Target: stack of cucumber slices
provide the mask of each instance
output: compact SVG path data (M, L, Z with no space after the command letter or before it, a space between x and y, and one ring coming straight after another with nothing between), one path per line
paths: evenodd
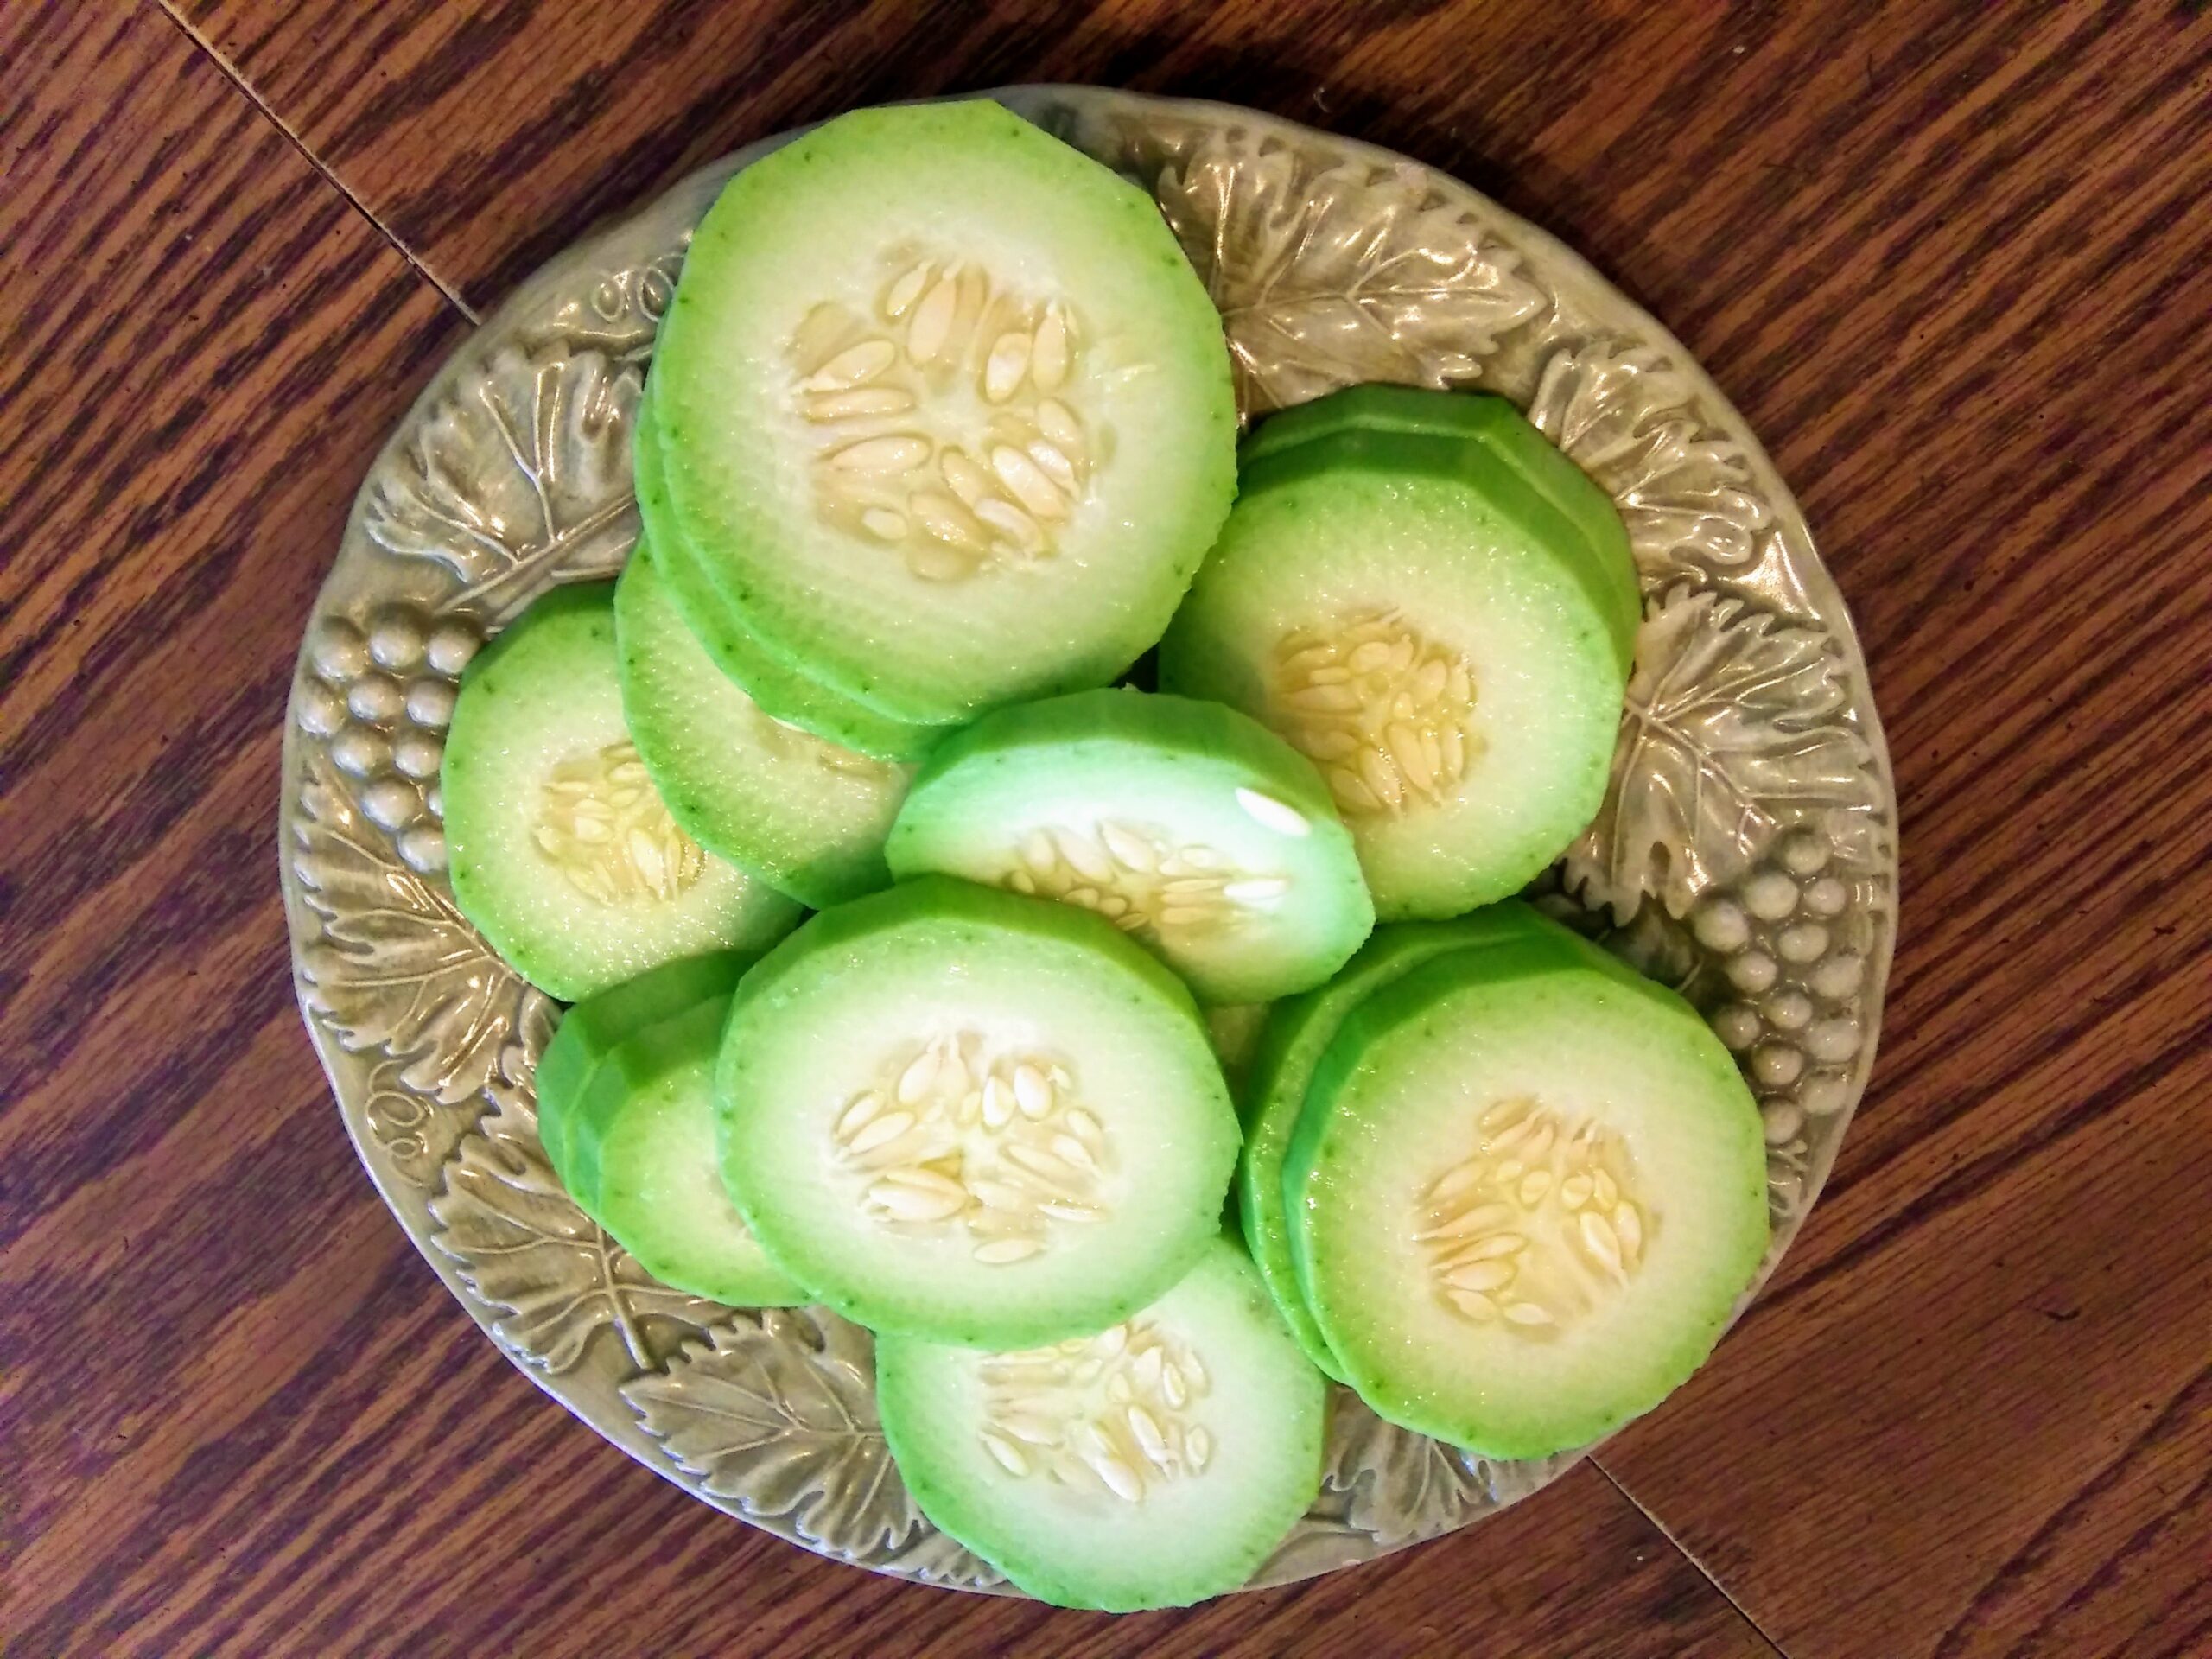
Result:
M1512 899L1591 821L1605 789L1634 640L1637 589L1621 524L1605 495L1498 397L1374 386L1344 391L1267 421L1241 448L1220 317L1145 194L991 102L863 111L820 127L736 175L698 231L657 347L634 439L643 540L617 582L548 594L468 668L442 779L455 900L518 971L570 1007L537 1071L541 1137L559 1179L608 1233L669 1285L741 1306L817 1302L875 1330L883 1433L918 1505L939 1527L1040 1598L1108 1611L1179 1605L1236 1588L1262 1566L1316 1497L1332 1377L1392 1422L1494 1457L1573 1448L1649 1408L1700 1363L1755 1274L1767 1242L1760 1121L1731 1058L1688 1006ZM1116 683L1156 644L1160 691Z

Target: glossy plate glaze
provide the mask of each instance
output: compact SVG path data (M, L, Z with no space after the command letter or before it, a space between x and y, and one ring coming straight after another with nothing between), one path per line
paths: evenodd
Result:
M734 1311L657 1285L573 1205L553 1177L535 1135L532 1073L560 1008L505 968L452 906L435 779L457 677L474 649L550 585L613 574L636 537L628 441L645 368L691 230L728 175L779 139L698 173L633 216L588 235L527 282L439 372L385 448L363 487L302 648L284 741L281 857L298 995L350 1134L385 1202L467 1312L531 1378L607 1439L702 1499L810 1549L881 1572L975 1589L1002 1589L996 1573L929 1527L905 1494L875 1426L868 1334L819 1310ZM1674 339L1560 244L1453 180L1389 153L1235 108L1073 86L1002 92L1001 101L1151 189L1221 308L1249 416L1365 379L1492 389L1512 398L1612 494L1631 532L1646 610L1610 792L1597 822L1535 890L1540 902L1692 998L1741 1060L1765 1114L1775 1236L1768 1270L1791 1240L1830 1166L1871 1065L1896 922L1896 805L1887 757L1853 627L1790 496L1741 419ZM1468 1523L1541 1486L1574 1459L1497 1464L1389 1427L1340 1392L1321 1498L1255 1583L1304 1579Z

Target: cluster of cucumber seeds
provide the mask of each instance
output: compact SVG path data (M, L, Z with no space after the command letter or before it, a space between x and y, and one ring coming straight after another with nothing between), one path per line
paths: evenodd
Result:
M557 762L545 776L533 832L541 850L579 893L601 905L626 904L639 899L673 900L705 873L707 855L675 823L633 744L626 740Z
M1049 1248L1054 1222L1080 1225L1105 1216L1102 1178L1112 1162L1105 1131L1096 1117L1080 1104L1068 1066L1050 1056L1017 1052L982 1058L986 1044L976 1033L939 1037L887 1068L879 1086L851 1100L830 1128L837 1158L846 1168L869 1179L863 1203L868 1216L888 1230L927 1235L959 1226L974 1240L973 1257L988 1266L1027 1261Z
M1090 1338L1070 1339L1052 1346L995 1356L983 1362L981 1373L988 1389L981 1443L989 1458L1018 1479L1039 1475L1065 1485L1137 1503L1163 1482L1204 1472L1214 1451L1211 1433L1184 1414L1209 1389L1210 1379L1198 1354L1141 1316Z
M1459 655L1426 638L1399 613L1363 613L1337 626L1301 627L1287 633L1275 645L1268 696L1273 725L1321 768L1339 808L1351 817L1396 817L1420 802L1436 804L1462 779L1478 741L1470 735L1476 695L1467 664Z
M1477 1151L1433 1182L1413 1209L1412 1224L1440 1301L1464 1318L1535 1337L1552 1335L1624 1284L1643 1259L1647 1229L1656 1222L1649 1204L1630 1197L1630 1152L1619 1136L1591 1122L1569 1130L1560 1116L1530 1100L1515 1098L1491 1106L1476 1123Z
M900 550L915 575L957 582L992 564L1046 557L1056 551L1055 533L1080 501L1097 440L1067 399L1075 397L1079 337L1068 308L1057 299L1040 302L999 284L983 267L900 251L868 318L836 302L822 302L805 316L791 345L796 407L823 437L812 466L816 505L823 519Z
M1291 881L1284 875L1242 874L1218 850L1203 844L1177 844L1164 830L1128 821L1101 820L1092 830L1058 827L1032 831L1001 883L1016 892L1077 905L1103 915L1126 931L1152 934L1205 931L1235 925L1257 907L1274 906L1290 892Z

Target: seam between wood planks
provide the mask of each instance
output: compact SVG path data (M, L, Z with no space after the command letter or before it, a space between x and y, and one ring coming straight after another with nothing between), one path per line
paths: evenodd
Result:
M212 42L177 10L173 0L156 0L159 10L285 139L333 188L393 248L422 278L431 284L472 326L480 325L481 317L451 285L441 279L389 226L378 217L281 117Z
M1765 1646L1780 1659L1791 1659L1786 1649L1770 1634L1720 1578L1688 1548L1661 1516L1643 1501L1594 1454L1587 1460L1649 1523L1736 1612Z

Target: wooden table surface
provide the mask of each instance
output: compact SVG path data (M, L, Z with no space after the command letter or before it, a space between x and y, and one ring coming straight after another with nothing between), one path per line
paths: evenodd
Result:
M2212 15L2172 0L1179 0L572 4L567 0L8 0L0 17L0 1652L44 1655L1393 1654L2165 1656L2212 1655ZM748 139L859 103L1021 80L1095 80L1243 102L1386 144L1460 175L1572 242L1674 328L1751 420L1800 497L1859 622L1894 752L1902 804L1904 921L1879 1066L1824 1200L1767 1295L1689 1388L1548 1491L1478 1529L1308 1585L1123 1621L905 1586L823 1562L693 1503L550 1405L480 1337L386 1215L356 1164L292 1005L273 839L282 711L299 631L368 461L428 375L490 302L582 227Z

